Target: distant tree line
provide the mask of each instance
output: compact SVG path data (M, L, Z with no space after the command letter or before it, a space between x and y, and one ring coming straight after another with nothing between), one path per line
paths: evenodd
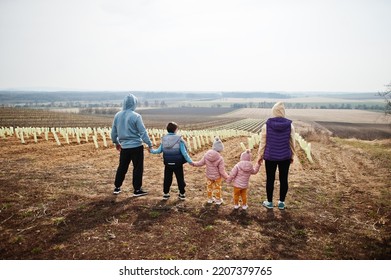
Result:
M222 98L262 98L281 99L286 99L291 98L291 96L286 94L277 93L271 92L222 92Z
M38 102L38 101L33 102L28 102L17 104L1 104L0 106L5 107L12 107L35 108L80 108L80 111L84 112L100 114L99 112L102 108L115 108L122 107L122 103L118 102L119 103L100 102L96 103L89 103L77 101L55 102L54 101L47 103ZM164 108L168 106L164 100L156 100L152 101L144 100L140 100L137 107L157 107Z
M123 97L130 92L76 92L72 91L48 92L8 91L0 91L0 106L46 108L79 108L81 113L90 114L111 114L115 110L122 107L122 103ZM192 101L205 101L205 106L210 106L218 108L227 106L224 102L220 103L215 102L208 104L208 101L217 100L227 98L238 98L246 102L236 102L228 106L235 109L242 108L272 108L275 102L255 102L250 100L258 98L270 99L288 99L292 97L291 95L272 92L205 92L201 93L191 92L150 92L132 91L139 99L138 107L148 107L163 108L168 107L167 102L184 100L188 102L184 107L194 107ZM355 109L380 111L384 110L386 113L391 114L391 83L387 86L387 90L378 94L378 96L383 97L386 101L385 105L353 102L349 103L292 103L286 102L285 107L295 109ZM370 96L370 94L366 94L360 97Z
M79 114L90 114L107 115L113 115L117 113L119 111L118 108L81 108L83 109L79 109Z
M36 101L34 102L28 102L17 104L15 104L11 107L40 108L84 108L105 107L118 107L120 103L104 103L106 102L98 103L83 103L78 101L56 102L53 101L49 103L43 103Z
M4 90L0 92L0 103L22 103L35 102L44 103L59 102L76 101L89 103L99 101L99 102L117 100L123 100L124 96L131 92L140 99L152 100L156 99L157 100L201 100L227 98L278 98L283 99L290 98L290 95L277 93L263 92L180 92L158 91L154 92L146 91L10 91Z
M102 104L99 106L89 106L85 108L80 108L79 111L80 114L93 114L108 115L112 115L118 112L120 107L121 108L122 108L122 104L118 104L115 106L102 106ZM138 108L143 107L151 107L164 108L168 107L164 100L158 101L160 100L155 100L154 102L150 102L146 100L142 102L139 102L137 106Z

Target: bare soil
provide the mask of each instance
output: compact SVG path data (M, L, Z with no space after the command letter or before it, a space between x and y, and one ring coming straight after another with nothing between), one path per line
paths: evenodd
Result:
M58 146L53 142L40 141L23 145L14 138L0 139L0 259L390 259L391 251L390 201L391 163L391 140L375 141L343 140L317 134L306 134L307 139L312 143L313 164L309 163L303 152L297 147L298 156L290 170L290 187L286 201L288 209L281 211L276 207L272 210L264 209L260 204L265 198L265 172L262 166L260 173L251 177L249 193L249 207L248 211L232 209L232 187L226 184L222 187L225 203L220 206L206 204L204 168L196 168L185 164L186 194L188 198L184 201L177 200L177 184L172 185L171 198L167 201L162 201L163 166L160 155L145 154L144 187L150 193L146 196L133 199L131 185L132 173L128 172L121 195L112 195L114 178L118 162L118 153L113 146L96 149L92 143ZM241 151L240 143L244 137L225 141L223 154L228 172L238 162ZM205 151L191 155L194 160L200 159ZM275 203L278 199L278 182L276 182ZM254 149L253 158L257 155Z
M354 123L332 122L318 122L317 123L323 126L332 132L333 136L344 138L355 138L365 140L387 139L391 139L391 124L380 124L372 123L374 124L362 123Z

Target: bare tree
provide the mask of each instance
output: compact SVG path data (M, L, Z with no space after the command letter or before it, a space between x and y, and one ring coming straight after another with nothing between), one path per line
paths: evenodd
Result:
M385 114L387 115L391 115L391 82L387 85L386 86L386 90L382 92L379 92L378 95L383 97L386 103L385 108Z

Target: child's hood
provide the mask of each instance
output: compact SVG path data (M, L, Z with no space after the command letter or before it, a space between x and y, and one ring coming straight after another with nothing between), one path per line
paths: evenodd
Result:
M206 152L205 156L204 156L206 161L209 162L214 165L217 166L220 162L222 158L219 152L218 152L214 150L210 150Z
M253 166L252 162L248 161L240 161L238 164L238 168L243 171L245 172L249 172L253 170Z
M133 111L136 109L138 101L136 97L132 94L130 93L124 98L123 105L123 110L127 110L129 109Z
M181 137L181 135L179 135L172 133L168 133L167 135L163 137L164 145L165 148L171 148L180 141Z

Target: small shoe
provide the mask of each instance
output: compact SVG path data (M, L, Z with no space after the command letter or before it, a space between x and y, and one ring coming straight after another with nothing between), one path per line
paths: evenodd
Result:
M278 206L278 207L280 210L284 210L285 208L285 203L281 201L279 201Z
M223 199L216 199L215 202L216 205L221 205L223 203Z
M234 205L234 208L235 210L239 209L239 205Z
M185 194L181 194L181 192L178 196L180 200L185 200L186 198Z
M121 194L121 189L117 187L116 186L113 192L113 194L118 195L120 192Z
M247 210L248 209L248 205L243 205L242 208L243 210Z
M168 200L170 198L170 194L169 193L165 193L163 196L163 200Z
M133 196L136 197L148 195L146 194L148 193L140 188L139 190L135 191L134 192Z
M207 203L211 204L215 201L213 199L208 199Z
M262 205L267 208L270 209L274 208L273 207L273 203L268 201L264 201Z

